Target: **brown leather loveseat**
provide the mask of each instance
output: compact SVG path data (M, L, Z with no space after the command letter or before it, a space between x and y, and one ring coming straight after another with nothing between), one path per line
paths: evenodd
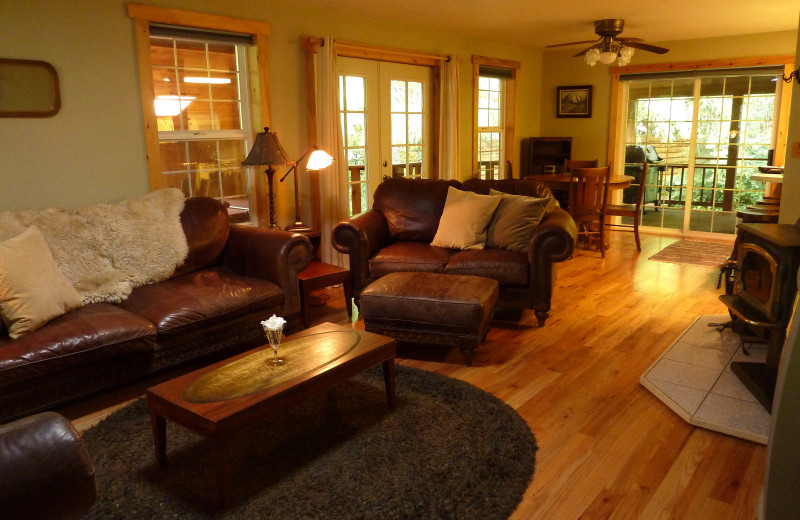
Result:
M16 339L10 339L4 326L0 332L0 422L41 410L78 397L123 384L164 369L225 349L239 349L263 343L263 330L259 322L274 314L285 317L291 326L299 321L300 299L297 276L312 259L312 246L306 237L279 230L231 225L224 205L211 198L197 197L187 199L181 213L181 222L189 247L188 258L168 280L137 287L122 303L88 303ZM158 225L154 223L152 232L158 232Z
M539 326L543 326L549 313L557 263L569 259L575 247L576 227L571 215L558 207L549 188L532 180L511 179L494 181L473 179L462 182L456 181L391 178L383 181L375 191L372 209L340 222L333 230L332 242L338 251L348 255L353 281L353 292L356 305L362 290L375 280L391 272L432 272L481 276L497 280L500 285L497 307L534 309ZM452 187L481 194L489 194L490 189L516 195L553 199L541 220L524 252L498 248L460 250L431 246L446 202L448 189Z

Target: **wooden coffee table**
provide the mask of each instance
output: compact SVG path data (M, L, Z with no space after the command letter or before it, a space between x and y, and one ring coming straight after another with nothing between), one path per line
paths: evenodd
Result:
M330 323L324 323L284 339L277 352L286 362L278 367L267 364L273 356L272 348L266 345L149 388L146 395L151 414L156 459L160 468L166 465L166 420L173 421L211 440L220 501L226 507L232 503L231 474L227 451L231 441L240 432L313 395L323 392L381 362L389 408L395 407L395 360L396 341L388 337Z

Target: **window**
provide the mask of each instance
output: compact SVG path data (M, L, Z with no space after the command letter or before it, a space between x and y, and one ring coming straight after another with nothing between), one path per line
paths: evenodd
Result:
M686 232L736 233L736 212L760 201L764 193L764 183L751 179L760 166L769 165L776 146L775 124L779 108L779 82L783 67L768 67L760 69L711 70L683 73L642 75L622 78L623 96L627 101L625 136L625 172L637 177L645 158L650 164L650 171L645 181L645 204L658 207L662 211L646 213L642 225L676 229Z
M187 197L199 195L216 198L226 206L232 222L252 222L265 211L256 205L255 185L260 187L241 163L248 153L253 137L253 106L261 106L260 121L268 121L268 104L263 87L265 81L261 75L252 76L251 67L261 72L264 65L267 27L259 23L201 14L130 4L129 15L136 19L139 62L151 189L170 187L179 188ZM257 85L248 85L248 79L258 78ZM251 104L250 93L255 92L255 103ZM187 19L187 25L179 25L181 19Z
M519 67L518 63L473 56L474 73L477 81L474 85L474 139L473 170L481 179L501 179L511 175L505 169L513 163L515 145L514 125L515 113L516 72Z

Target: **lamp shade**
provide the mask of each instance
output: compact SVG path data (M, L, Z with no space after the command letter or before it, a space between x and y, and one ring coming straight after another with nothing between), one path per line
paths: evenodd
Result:
M600 52L599 57L599 61L604 64L612 64L617 57L617 53L612 51L607 51L605 52Z
M274 166L281 165L292 165L293 161L288 158L286 153L279 142L275 132L270 132L268 127L265 127L263 132L256 135L255 141L250 152L242 164L246 166L265 165L270 165Z
M327 153L321 150L315 148L315 149L311 154L307 162L306 166L306 170L319 170L328 167L333 161L333 157Z

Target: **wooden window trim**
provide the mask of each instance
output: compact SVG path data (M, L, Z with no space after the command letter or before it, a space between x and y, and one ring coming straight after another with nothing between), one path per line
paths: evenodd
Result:
M263 22L146 5L135 3L128 3L128 16L134 20L140 84L140 94L142 106L149 181L151 192L164 187L161 165L157 122L154 105L154 90L150 52L150 35L149 24L155 23L249 34L253 36L257 55L258 73L258 88L251 84L251 103L259 107L254 116L260 116L261 124L256 124L258 118L254 117L253 129L270 125L270 110L268 66L268 46L269 25ZM265 181L261 175L253 175L251 188L253 211L260 223L267 219L267 207L259 202L266 199L266 188Z
M505 150L504 155L506 161L511 161L512 171L519 168L513 166L517 163L516 126L516 102L518 86L517 71L521 66L520 62L482 56L472 55L473 69L473 120L472 143L472 168L473 176L478 174L478 162L477 158L478 146L478 101L479 97L478 86L481 65L509 69L511 73L511 78L505 82L504 123L503 141ZM505 163L501 165L502 170L501 177L505 176Z
M621 78L623 74L689 71L708 69L730 69L734 72L736 68L776 65L783 65L785 75L794 68L795 55L776 55L759 57L726 59L637 65L622 67L610 67L609 71L612 77L608 148L609 162L615 165L616 170L621 171L624 161L621 161L622 148L621 143L617 143L617 135L621 118L619 103L622 85ZM775 166L783 165L786 151L792 90L793 85L784 83L781 92L778 134L774 158Z

